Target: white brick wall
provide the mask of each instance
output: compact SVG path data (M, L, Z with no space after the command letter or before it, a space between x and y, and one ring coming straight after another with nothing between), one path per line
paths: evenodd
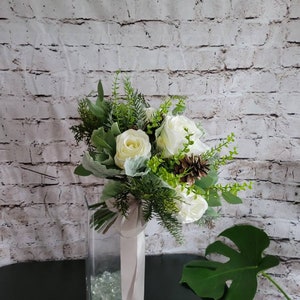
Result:
M27 260L83 258L86 254L86 214L84 195L95 201L98 197L103 182L91 177L79 178L73 174L74 166L79 162L83 147L76 146L69 127L75 123L77 100L96 88L97 81L101 79L108 94L116 70L126 71L130 75L135 86L156 106L163 95L171 94L189 95L188 112L192 117L200 119L207 131L208 143L212 144L232 131L236 134L239 147L239 157L221 173L223 179L253 180L253 190L243 193L244 203L238 206L224 205L221 216L213 230L189 226L184 229L188 242L184 247L176 245L173 239L155 223L148 227L148 249L153 253L178 251L201 252L226 227L238 222L247 222L265 229L272 239L269 253L281 256L282 264L272 271L279 283L286 288L293 300L299 298L300 259L300 189L300 116L300 4L299 0L203 0L173 1L169 0L149 1L144 0L110 1L88 0L65 1L3 0L0 12L0 179L0 265ZM281 299L277 291L262 279L257 299Z

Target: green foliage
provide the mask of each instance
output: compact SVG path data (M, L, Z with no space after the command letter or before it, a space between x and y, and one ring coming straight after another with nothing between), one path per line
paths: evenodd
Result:
M220 236L228 238L235 244L238 249L233 248L220 241L217 241L208 246L206 250L206 255L216 253L229 258L227 262L223 263L214 261L204 260L191 261L184 268L182 276L181 283L186 283L198 296L212 298L216 300L221 298L225 295L225 300L234 300L239 299L248 300L252 300L255 295L257 287L257 275L267 269L278 265L279 261L275 256L263 255L263 251L269 246L269 238L265 232L255 227L248 225L236 225L222 232ZM225 287L227 281L231 281L231 284L227 291Z
M131 128L136 129L144 129L146 125L146 117L145 108L149 106L144 99L143 95L134 90L128 77L125 77L124 82L123 80L125 94L123 99L118 93L119 87L119 80L114 80L113 95L111 119L118 123L121 133Z
M89 99L84 99L79 101L78 106L78 111L81 121L81 123L77 125L74 125L70 128L74 135L76 142L79 143L80 141L84 141L85 143L89 145L90 143L90 139L93 131L98 128L103 124L101 120L97 117L90 111L88 103Z
M177 175L172 171L174 170L172 166L169 165L173 165L176 163L172 160L164 159L159 156L160 155L155 155L150 158L150 159L147 164L149 169L158 177L172 187L175 188L180 182L181 177L185 175L183 174Z
M138 199L142 199L143 211L144 218L146 222L156 216L159 223L163 225L176 239L177 241L182 242L181 230L181 226L175 216L174 216L178 211L175 201L179 200L176 194L175 190L167 186L156 176L151 172L146 175L139 178L135 177L131 178L128 182L128 189L132 195L133 195Z
M112 211L108 208L104 202L102 202L89 207L90 210L95 210L90 220L90 224L94 229L98 231L102 230L104 234L114 222L115 221L117 217L117 213Z
M225 140L221 141L217 146L213 147L204 153L202 156L204 160L208 160L210 163L211 169L218 170L220 166L227 164L229 161L233 160L234 156L238 154L237 149L236 147L233 147L233 150L229 150L229 154L224 155L220 156L221 151L225 148L229 148L229 145L235 141L235 137L234 133L232 133L227 136Z

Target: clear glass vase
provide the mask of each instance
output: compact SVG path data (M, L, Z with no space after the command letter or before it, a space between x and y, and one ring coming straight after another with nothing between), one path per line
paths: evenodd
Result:
M95 231L93 228L89 228L88 241L88 255L86 265L87 295L88 300L144 300L145 255L145 238L144 229L145 225L141 216L141 210L139 206L134 203L130 206L127 217L119 216L113 225L104 233ZM93 213L89 215L89 221L93 222Z
M121 291L121 284L120 271L121 267L120 260L120 237L119 233L115 227L113 226L105 233L98 232L91 228L89 229L88 244L88 255L86 263L87 298L89 300L122 300Z

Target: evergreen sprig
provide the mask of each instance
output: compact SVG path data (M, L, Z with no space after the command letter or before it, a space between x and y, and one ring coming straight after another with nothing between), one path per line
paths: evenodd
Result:
M175 214L178 213L178 209L176 203L179 199L174 189L167 186L154 174L150 172L146 175L138 178L134 177L130 178L128 182L128 188L133 196L138 199L142 199L143 214L146 222L150 220L156 216L159 222L180 242L182 240L181 231L181 226L178 220L176 219Z
M90 141L93 131L103 125L102 120L101 120L94 115L90 110L88 104L88 98L87 98L80 100L78 103L78 110L77 108L81 121L81 123L77 125L74 125L70 128L74 135L74 137L77 143L83 141L88 145L90 145Z

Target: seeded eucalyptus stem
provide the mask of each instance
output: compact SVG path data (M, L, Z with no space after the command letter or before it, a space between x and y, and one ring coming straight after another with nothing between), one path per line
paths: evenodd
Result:
M286 293L279 285L271 276L264 272L260 273L266 278L274 285L275 285L276 288L284 295L287 300L291 300L291 299Z

